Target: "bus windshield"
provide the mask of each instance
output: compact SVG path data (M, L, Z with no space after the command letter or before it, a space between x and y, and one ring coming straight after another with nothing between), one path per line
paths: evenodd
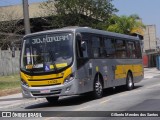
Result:
M23 46L22 50L21 61L21 69L28 72L33 72L37 73L42 72L49 72L59 70L70 65L72 63L73 59L73 35L70 33L60 33L58 34L46 34L29 37L24 38Z

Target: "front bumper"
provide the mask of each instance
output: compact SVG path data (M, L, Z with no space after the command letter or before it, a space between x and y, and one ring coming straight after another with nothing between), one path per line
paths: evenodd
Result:
M44 97L59 96L64 96L77 94L77 86L75 81L76 81L75 79L66 84L56 85L52 86L38 87L30 87L23 85L21 85L22 89L22 93L24 98L39 98Z

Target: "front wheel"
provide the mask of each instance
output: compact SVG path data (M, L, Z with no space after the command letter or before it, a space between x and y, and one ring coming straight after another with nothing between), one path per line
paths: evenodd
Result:
M94 82L94 86L93 97L96 99L101 98L103 95L103 87L101 79L100 80L99 76L97 76Z
M60 97L56 96L53 96L55 97L46 97L46 99L50 104L54 104L58 102L58 98Z
M134 87L133 77L131 73L128 73L127 75L126 82L126 86L127 90L132 90Z

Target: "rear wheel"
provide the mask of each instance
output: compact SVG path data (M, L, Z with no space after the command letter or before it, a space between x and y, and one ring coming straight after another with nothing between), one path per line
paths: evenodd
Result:
M127 75L126 82L126 86L127 90L132 90L134 87L133 77L131 73L129 72Z
M58 98L60 97L56 96L53 96L55 97L46 97L47 101L52 104L54 104L58 102Z
M103 86L102 81L99 77L99 74L95 79L94 83L94 87L93 96L95 99L101 98L103 95Z

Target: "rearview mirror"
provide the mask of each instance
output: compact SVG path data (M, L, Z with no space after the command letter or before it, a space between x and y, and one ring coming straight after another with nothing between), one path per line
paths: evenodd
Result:
M82 41L81 44L81 50L84 51L88 48L87 47L86 41Z
M82 37L81 33L77 33L76 36L76 40L78 41L82 41Z

